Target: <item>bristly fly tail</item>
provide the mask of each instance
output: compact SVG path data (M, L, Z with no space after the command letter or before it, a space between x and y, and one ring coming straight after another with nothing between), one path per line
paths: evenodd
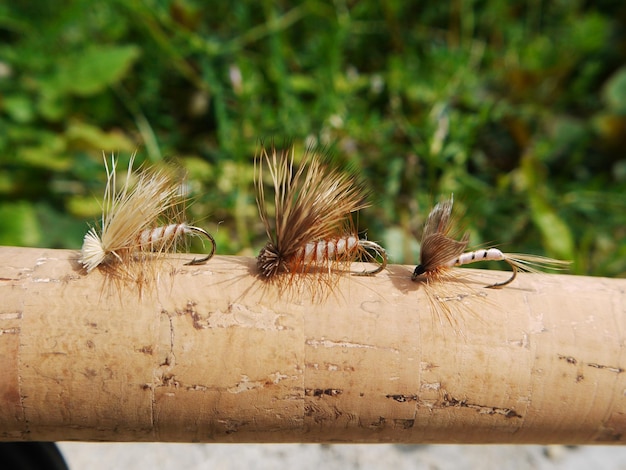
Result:
M516 277L518 271L534 273L537 274L543 272L540 270L565 270L570 263L572 262L559 260L536 255L502 253L502 260L506 262L511 266L513 273L511 277L505 281L486 286L488 288L498 288L503 287L511 283Z
M551 270L562 271L567 270L571 263L571 261L566 261L554 259L537 255L522 254L516 253L505 253L504 256L506 261L515 266L521 271L534 273L538 273L544 270Z

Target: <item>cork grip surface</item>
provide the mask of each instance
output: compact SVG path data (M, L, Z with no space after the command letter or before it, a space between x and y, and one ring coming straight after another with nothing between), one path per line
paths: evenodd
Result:
M477 282L471 294L439 301L428 296L421 285L410 280L413 266L395 266L373 278L343 276L333 283L301 285L282 291L256 277L254 258L216 256L204 266L184 266L180 258L164 264L156 280L145 285L140 296L136 286L110 282L97 270L86 276L77 262L77 251L0 247L0 440L170 441L187 442L322 442L620 444L626 441L626 280L559 275L520 274L512 285L498 291L480 287L508 276L506 272L467 270ZM447 306L451 322L440 312Z

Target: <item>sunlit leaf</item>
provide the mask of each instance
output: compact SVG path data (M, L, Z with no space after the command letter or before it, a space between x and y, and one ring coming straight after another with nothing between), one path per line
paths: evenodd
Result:
M136 145L129 137L120 130L104 131L97 127L87 123L77 121L70 124L67 129L66 136L69 144L75 147L107 152L131 152L136 149Z
M612 111L623 114L626 114L626 67L622 67L608 80L604 87L602 92L605 102Z
M140 49L136 46L90 46L77 55L68 57L65 61L59 63L55 82L59 89L82 96L92 95L117 82L127 74L130 68L140 55Z
M532 220L538 228L543 238L544 244L551 254L561 259L570 260L574 259L575 254L573 237L570 229L566 223L560 218L554 208L549 205L542 197L536 194L530 194L530 203Z
M25 246L36 246L40 244L42 239L42 233L37 218L35 209L27 201L0 204L0 245Z
M4 97L0 103L0 105L5 112L16 122L21 123L27 123L32 122L35 116L35 112L32 99L24 94L17 94Z

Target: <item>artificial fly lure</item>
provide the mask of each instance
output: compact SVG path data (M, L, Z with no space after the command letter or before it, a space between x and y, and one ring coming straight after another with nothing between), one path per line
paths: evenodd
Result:
M467 232L458 240L451 236L452 227L451 218L453 203L453 196L449 200L438 203L429 214L422 237L420 252L420 263L415 269L411 279L415 281L422 279L431 280L444 280L449 276L450 268L481 261L504 261L510 265L513 273L509 279L485 287L492 288L503 287L511 283L516 277L518 271L523 271L536 273L541 269L553 269L560 270L565 269L569 262L533 255L505 253L496 248L482 249L470 252L465 252L469 241L469 236Z
M112 156L110 166L104 157L107 181L104 195L102 221L100 231L93 227L85 235L81 253L81 263L88 273L100 266L125 265L139 259L144 259L149 253L158 254L174 250L184 236L204 236L211 242L211 252L201 259L194 259L187 265L194 265L206 262L213 256L216 248L215 240L209 233L202 229L183 222L175 223L163 223L167 214L175 209L181 202L181 185L168 172L144 169L133 173L134 154L130 159L125 182L118 191L116 180L117 160ZM135 178L137 183L131 184Z
M262 278L269 280L282 273L310 273L317 270L330 273L342 263L349 263L358 259L375 259L379 256L382 260L374 270L351 273L354 275L374 275L386 268L387 258L385 250L377 243L359 238L349 218L352 213L368 206L362 188L357 185L351 176L326 167L320 154L308 148L303 157L298 170L294 170L294 148L279 151L272 146L270 151L263 147L255 160L255 181L259 213L270 241L262 249L257 258L257 268ZM264 166L268 168L274 188L274 229L272 229L267 212L263 178Z

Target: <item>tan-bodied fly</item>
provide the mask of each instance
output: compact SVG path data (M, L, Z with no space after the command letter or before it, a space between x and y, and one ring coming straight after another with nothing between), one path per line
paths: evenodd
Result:
M286 275L283 279L293 280L296 275L305 274L347 272L352 261L376 261L379 265L367 271L349 271L354 275L368 276L377 274L386 267L387 257L384 249L375 242L359 238L351 217L353 213L368 206L364 190L355 181L354 177L329 167L324 155L311 149L306 150L296 170L294 162L295 152L294 147L282 150L262 147L255 160L255 180L258 209L269 240L261 250L257 258L258 273L263 279L270 280ZM269 173L274 193L274 216L269 216L263 178L267 171Z
M169 171L143 168L133 171L134 154L130 160L125 180L119 189L117 183L117 161L113 156L110 163L104 158L107 179L102 206L102 219L100 228L92 227L84 237L80 261L88 273L99 267L127 270L128 266L134 263L156 258L163 253L175 251L185 236L201 236L207 238L211 244L211 252L203 258L193 260L186 264L200 264L209 260L215 252L215 241L209 233L202 229L181 221L174 221L172 215L184 200L181 189L181 182Z

